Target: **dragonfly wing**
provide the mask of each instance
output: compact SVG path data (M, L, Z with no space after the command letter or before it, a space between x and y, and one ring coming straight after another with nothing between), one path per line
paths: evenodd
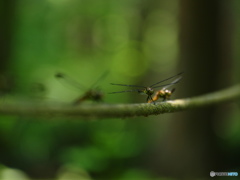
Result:
M163 87L162 89L166 89L175 84L179 82L182 78L182 76L180 76L180 77L176 79L169 84Z
M105 71L97 80L91 87L90 89L96 88L94 87L101 81L106 78L106 77L109 73L109 71Z
M183 73L183 72L179 73L178 74L163 80L151 85L150 87L155 88L156 88L155 84L156 86L158 84L169 80L179 76L182 77L180 75L184 74ZM158 85L157 87L159 87Z
M129 92L137 92L142 91L138 89L134 89L132 90L127 90L123 91L113 92L107 93L110 94L120 93Z
M124 86L133 87L138 87L145 88L145 86L135 85L131 85L121 84L109 83L112 85Z
M58 73L54 75L56 76L55 77L58 79L59 79L60 82L66 84L71 85L78 89L84 90L88 89L87 88L83 86L75 80L63 73Z
M170 86L174 85L174 84L178 83L178 81L174 83L171 83L163 85L156 86L153 88L157 88L162 87L165 89Z

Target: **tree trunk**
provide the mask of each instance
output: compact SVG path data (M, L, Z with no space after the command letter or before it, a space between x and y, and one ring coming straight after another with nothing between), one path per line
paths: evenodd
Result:
M9 67L11 58L12 50L12 46L13 24L13 20L15 13L15 3L16 1L7 0L3 0L2 2L1 0L0 13L0 20L1 24L0 33L0 82L0 99L1 103L5 101L3 96L10 91L11 85L11 81L9 77L10 73L10 69ZM9 144L6 135L2 135L0 131L0 154L4 155L0 157L0 161L7 166L9 162L15 162L9 160Z
M181 68L185 73L181 85L182 92L180 97L189 97L214 91L224 87L230 84L231 74L231 61L232 57L231 46L231 30L230 1L224 0L214 0L210 1L206 0L180 0L180 58ZM227 119L226 105L220 105L212 107L204 108L176 114L171 122L163 143L159 144L156 161L158 171L161 175L179 177L209 177L210 171L223 171L226 166L224 159L224 155L218 143L219 139L216 134L216 125Z
M10 81L9 77L10 75L9 66L12 53L12 42L13 28L13 21L15 13L15 1L3 0L1 3L0 18L1 22L0 35L0 62L0 95L4 94L10 90Z

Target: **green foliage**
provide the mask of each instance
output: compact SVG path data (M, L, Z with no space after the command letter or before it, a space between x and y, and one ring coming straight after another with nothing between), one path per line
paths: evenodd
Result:
M106 69L110 71L109 76L98 84L105 94L105 103L134 102L145 102L145 97L143 97L128 93L108 96L107 92L112 92L115 87L109 86L110 82L129 84L150 84L162 79L160 76L168 74L175 68L178 50L177 45L178 26L177 17L177 2L165 0L160 1L134 0L122 0L118 1L108 0L43 0L39 1L25 0L17 0L14 25L11 70L16 79L15 95L11 93L10 97L19 95L34 100L33 94L40 96L40 100L70 103L83 94L83 90L74 91L58 82L53 75L58 72L63 72L77 80L85 87L90 87ZM4 180L8 178L27 180L31 177L36 178L51 178L59 180L72 179L115 179L119 180L148 179L155 177L155 172L151 168L147 169L145 164L151 150L155 148L154 142L159 142L164 131L169 128L164 120L169 118L164 115L160 122L153 119L116 120L86 121L74 122L70 119L55 120L50 118L46 119L0 116L0 141L2 157L1 161L0 178ZM229 137L235 133L232 143L238 145L240 135L238 119L240 115L236 113L231 119L233 120ZM35 92L32 88L35 83L43 84L43 92ZM158 154L154 154L151 160L154 160Z

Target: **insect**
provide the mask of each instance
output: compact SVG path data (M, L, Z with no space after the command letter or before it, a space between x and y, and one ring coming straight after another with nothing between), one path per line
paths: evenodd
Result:
M42 83L32 83L29 89L30 92L28 93L32 96L31 97L37 98L44 99L46 98L47 90L46 86Z
M153 84L149 86L133 85L119 84L111 83L111 85L125 86L132 87L136 87L141 89L133 89L122 91L108 93L111 94L119 93L130 92L138 92L140 94L146 94L147 96L147 97L146 101L149 102L151 102L150 101L155 103L152 97L152 96L154 93L154 88L165 87L169 87L171 85L178 83L181 78L181 75L184 73L183 72L179 73L178 74L163 80ZM178 78L177 79L170 83L162 85L159 85L159 84L167 81L174 78ZM164 97L166 98L168 97L167 93L166 92Z
M156 92L152 99L147 101L149 102L148 103L154 102L158 100L159 98L163 98L163 101L170 99L170 97L175 90L175 88L171 89L173 90L168 90L167 88L177 83L181 80L182 76L179 77L173 81L168 85L167 85L160 90Z
M107 73L106 71L91 87L86 91L87 88L84 87L76 81L71 78L63 73L59 73L55 74L55 77L59 79L64 79L65 81L66 82L73 85L74 86L79 89L84 89L85 91L85 93L74 101L73 104L73 105L77 105L83 102L83 101L90 100L97 102L99 102L103 100L103 97L104 95L102 91L100 91L100 89L95 87L96 84L101 80L106 77Z

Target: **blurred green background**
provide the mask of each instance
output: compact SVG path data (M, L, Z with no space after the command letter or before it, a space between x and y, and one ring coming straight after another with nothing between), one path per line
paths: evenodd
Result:
M214 91L238 83L240 78L239 68L240 24L239 20L240 2L236 0L209 1L205 0L178 0L174 1L164 0L124 0L120 1L106 0L43 0L39 1L29 0L4 0L0 2L1 10L1 20L0 85L2 97L1 105L8 101L39 101L70 104L85 92L81 89L76 90L59 82L54 76L58 72L63 72L76 80L84 87L91 87L104 72L109 72L108 76L96 84L105 94L103 103L145 103L146 97L134 93L108 94L108 92L125 90L124 88L110 85L110 83L149 85L183 71L185 72L183 80L176 86L176 90L171 99L189 97ZM156 116L119 119L105 119L95 120L60 118L32 118L13 116L0 116L0 180L15 179L52 179L56 180L95 179L115 179L119 180L144 179L178 179L179 177L208 178L210 171L223 172L239 172L240 163L240 122L239 101L183 112ZM83 102L90 104L95 102Z

